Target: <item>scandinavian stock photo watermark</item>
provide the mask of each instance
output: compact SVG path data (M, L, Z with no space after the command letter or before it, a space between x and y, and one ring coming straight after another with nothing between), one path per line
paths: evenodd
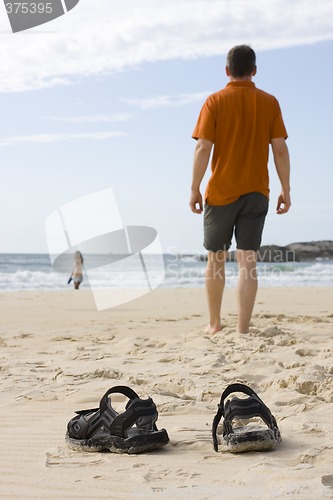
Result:
M239 269L237 263L237 251L223 252L218 252L214 254L214 261L209 263L210 267L210 272L208 276L205 274L208 258L207 253L203 253L189 250L182 251L175 246L170 246L166 251L165 266L166 277L169 282L177 283L181 286L199 286L203 285L205 279L212 279L216 278L225 279L228 284L232 286L236 285L239 274ZM281 249L268 246L262 248L257 252L250 252L246 254L245 260L247 265L242 269L243 276L250 278L254 278L258 277L262 280L268 280L277 282L285 275L286 271L290 271L295 263L299 264L296 253L292 250Z
M62 206L49 215L45 222L46 237L51 263L55 271L70 274L73 264L73 256L78 251L84 256L84 270L98 310L105 310L131 301L149 293L160 285L165 277L164 261L158 234L154 228L147 226L124 226L112 188L107 189L77 199ZM110 286L100 287L100 274L109 277L116 274L122 278L115 283L109 280ZM126 280L126 269L130 270L129 276L135 276L135 279Z

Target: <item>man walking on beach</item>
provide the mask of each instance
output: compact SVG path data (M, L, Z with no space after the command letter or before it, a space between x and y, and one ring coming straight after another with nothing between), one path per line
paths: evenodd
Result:
M268 207L269 186L268 169L269 143L271 144L276 168L281 184L281 191L277 204L277 214L287 213L291 205L290 194L290 167L288 150L285 142L287 135L278 101L272 96L256 88L251 78L256 74L256 57L252 48L246 45L233 47L228 53L226 71L229 81L225 88L208 97L202 108L192 137L197 140L194 158L190 203L191 210L199 215L203 210L203 202L200 190L200 185L207 168L212 148L214 146L211 168L212 173L207 186L204 198L204 246L208 251L208 259L205 277L210 321L206 332L214 334L221 330L221 308L225 279L224 266L234 231L237 245L237 258L239 274L237 294L238 302L238 315L237 332L248 333L257 290L256 256L261 242L261 238Z

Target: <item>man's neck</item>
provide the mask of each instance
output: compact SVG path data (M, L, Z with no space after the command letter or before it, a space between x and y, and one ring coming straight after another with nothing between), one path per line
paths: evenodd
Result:
M241 77L241 78L229 76L229 81L232 82L252 82L252 76Z

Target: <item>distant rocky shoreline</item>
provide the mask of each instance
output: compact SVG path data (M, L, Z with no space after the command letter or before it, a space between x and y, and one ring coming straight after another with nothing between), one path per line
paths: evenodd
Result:
M268 245L262 246L258 252L258 262L306 262L313 261L317 259L333 259L333 240L323 240L319 241L305 242L293 243L286 246ZM236 255L234 251L231 251L227 260L232 262L236 260ZM200 260L206 260L208 256L204 255L205 256L200 256Z

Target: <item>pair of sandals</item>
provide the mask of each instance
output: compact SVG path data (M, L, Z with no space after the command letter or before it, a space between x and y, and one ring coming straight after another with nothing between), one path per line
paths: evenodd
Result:
M69 446L74 450L93 451L109 450L115 453L137 454L161 448L170 441L166 429L157 430L156 424L158 413L156 406L152 399L140 399L136 392L127 386L115 386L107 391L101 399L99 408L77 411L75 417L70 420L67 427L66 440ZM222 394L217 413L213 420L212 433L214 448L218 452L218 445L217 428L223 416L223 422L222 433L224 445L228 451L236 453L248 451L265 451L275 448L282 440L276 421L269 409L251 388L243 384L230 384ZM124 413L119 414L112 406L110 396L116 393L122 394L128 398ZM258 417L266 424L267 428L244 425L244 421ZM227 400L228 396L237 392L247 394L248 398L239 398L235 396ZM237 420L241 425L236 426Z

